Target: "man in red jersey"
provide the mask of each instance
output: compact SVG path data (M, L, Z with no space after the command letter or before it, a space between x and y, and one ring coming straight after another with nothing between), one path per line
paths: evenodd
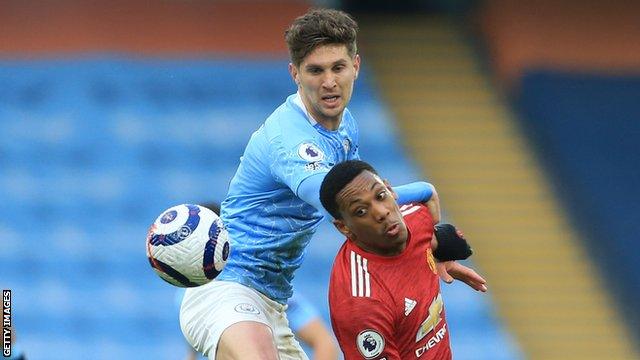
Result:
M369 164L355 160L337 164L327 175L322 184L320 195L323 206L334 218L334 225L347 239L337 254L330 279L329 296L331 319L334 332L346 359L402 359L451 359L452 355L438 273L446 272L477 290L486 291L485 280L472 270L453 261L436 262L433 254L440 255L440 259L450 260L467 258L471 252L461 234L451 224L437 225L434 232L434 222L427 205L411 204L399 207L395 200L395 195L389 184L381 179ZM460 243L469 251L460 251ZM440 237L440 250L436 237Z

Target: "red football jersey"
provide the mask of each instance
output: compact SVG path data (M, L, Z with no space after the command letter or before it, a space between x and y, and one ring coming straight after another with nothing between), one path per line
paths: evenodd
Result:
M409 232L407 247L401 254L390 258L366 252L347 239L337 254L331 274L329 290L329 301L332 326L340 346L347 360L356 359L402 360L415 359L452 359L449 336L439 282L431 249L431 242L433 234L433 220L426 207L420 204L413 204L400 207Z

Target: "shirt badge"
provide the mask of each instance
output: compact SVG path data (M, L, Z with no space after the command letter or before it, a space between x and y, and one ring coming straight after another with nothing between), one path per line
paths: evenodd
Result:
M351 148L351 143L350 139L346 138L343 141L343 147L346 155L347 154L348 154Z
M299 156L303 159L310 162L316 162L320 161L324 159L324 154L320 148L314 144L310 143L304 143L299 146L298 151Z
M370 359L374 358L380 355L383 351L385 346L385 342L384 338L381 334L374 330L369 329L360 332L356 339L358 349L365 359Z

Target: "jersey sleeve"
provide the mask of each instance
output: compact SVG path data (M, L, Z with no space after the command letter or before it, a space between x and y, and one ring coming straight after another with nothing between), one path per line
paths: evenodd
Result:
M329 171L330 167L325 158L324 152L314 140L303 140L299 142L285 141L279 139L272 141L269 155L270 157L270 170L275 179L283 183L287 186L297 195L300 184L306 179L314 175L321 174L325 174Z
M323 215L325 219L332 219L332 216L324 208L321 203L319 195L320 190L323 179L326 174L322 173L313 175L307 178L302 181L298 188L297 196L303 200L307 203L313 206Z
M375 359L400 360L399 352L393 336L394 322L392 313L385 304L375 299L358 297L349 297L330 305L333 330L346 359Z
M420 181L422 182L415 182L399 186L393 188L398 196L397 200L398 204L407 204L415 202L427 202L432 196L434 188L432 184L426 182Z

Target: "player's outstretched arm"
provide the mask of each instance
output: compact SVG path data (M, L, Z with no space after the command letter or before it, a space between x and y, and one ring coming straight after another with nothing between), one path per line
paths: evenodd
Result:
M432 184L421 181L399 186L393 187L393 191L397 194L397 202L402 205L416 202L423 203L427 206L435 224L439 223L441 218L440 203L436 189Z
M324 208L321 203L319 195L321 185L326 173L319 173L311 176L302 181L298 188L296 192L299 198L309 204L313 206L322 213L325 219L330 221L332 217Z

